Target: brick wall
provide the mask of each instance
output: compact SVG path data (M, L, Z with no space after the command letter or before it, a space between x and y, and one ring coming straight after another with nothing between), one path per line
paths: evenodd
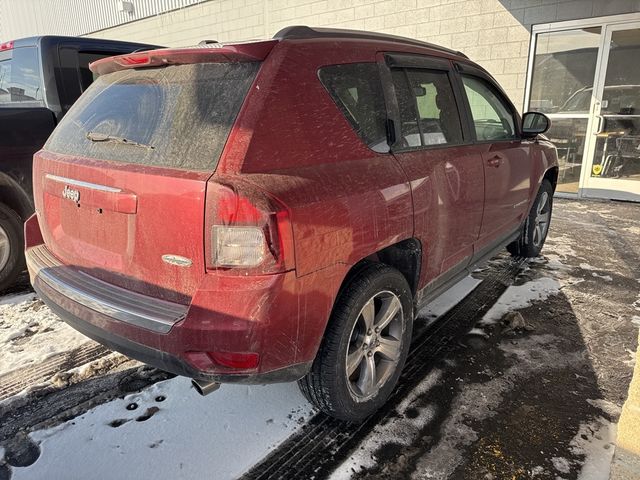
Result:
M640 12L640 0L263 0L211 0L200 4L94 33L89 36L154 43L171 46L192 45L203 39L215 39L219 41L240 40L270 37L282 27L298 24L313 26L339 27L384 32L416 38L462 51L489 70L501 84L518 107L522 107L525 83L531 24L635 12Z

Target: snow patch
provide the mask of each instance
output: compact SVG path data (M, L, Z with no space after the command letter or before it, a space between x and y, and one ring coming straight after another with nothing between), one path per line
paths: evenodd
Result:
M18 294L10 295L0 298L0 305L13 305L24 302L37 299L35 293L27 293L25 294Z
M109 478L237 478L298 429L313 413L311 407L300 394L295 383L261 386L223 385L217 392L202 398L191 388L189 378L178 377L152 386L139 393L101 405L70 421L51 429L32 433L31 438L41 446L42 454L32 466L13 469L13 480L40 478L95 478L96 472L108 472ZM126 408L134 404L138 407L133 409Z
M567 235L560 235L547 238L546 243L546 249L554 252L562 257L566 259L569 256L577 257L576 251L569 245L575 240Z
M621 413L621 407L612 402L602 399L586 399L587 403L592 406L599 409L613 418L618 418Z
M588 271L598 270L597 268L587 263L580 263L578 267L584 270L590 270Z
M488 325L497 323L509 312L522 309L530 306L534 302L543 300L558 293L561 286L557 279L547 277L543 277L538 279L527 282L523 285L509 286L499 299L484 316L478 325Z
M488 335L483 329L475 327L476 328L472 328L468 333L468 335L473 335L477 336L488 337Z
M391 443L408 446L415 442L422 429L434 418L437 412L437 406L431 404L424 407L414 407L415 399L432 389L440 380L443 371L433 370L420 383L398 406L398 413L404 415L408 408L413 407L417 409L417 415L413 418L399 417L395 418L383 425L377 424L355 452L332 473L329 480L349 480L353 474L363 468L371 468L378 462L373 453L384 445Z
M4 375L14 370L39 363L54 355L77 348L88 341L86 337L70 327L61 320L32 293L3 298L0 302L0 350L2 354L0 358L0 375Z
M613 281L613 278L609 275L602 275L595 272L592 272L592 276L600 278L606 281L611 282Z
M551 460L553 465L555 469L561 473L565 473L566 474L570 473L571 469L571 462L565 458L563 457L553 457Z
M613 457L616 434L616 425L601 417L599 417L591 422L581 424L578 432L570 444L571 449L574 454L583 456L585 457L583 465L577 480L599 480L609 478L611 461Z

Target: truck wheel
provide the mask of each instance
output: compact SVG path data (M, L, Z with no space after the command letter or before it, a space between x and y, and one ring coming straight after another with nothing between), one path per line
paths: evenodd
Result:
M363 269L338 296L324 337L310 372L298 382L302 392L309 401L322 411L336 418L349 421L359 421L372 414L383 405L396 385L408 354L411 337L413 317L412 295L408 283L399 271L381 264L371 264Z
M22 227L23 223L17 213L0 203L0 291L4 290L14 282L17 276L24 268L24 247Z
M529 257L537 257L541 252L547 236L551 219L553 198L553 189L550 182L544 178L531 210L527 218L523 229L520 238L507 246L508 251L514 256Z

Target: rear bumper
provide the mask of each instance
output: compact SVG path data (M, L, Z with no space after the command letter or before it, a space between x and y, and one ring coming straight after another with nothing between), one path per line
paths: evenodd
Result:
M302 377L310 368L311 361L295 361L298 350L294 345L289 353L281 348L274 349L269 338L271 329L278 331L281 325L269 325L269 310L251 311L256 315L250 316L241 311L253 295L255 304L265 300L265 291L270 291L275 301L282 296L272 293L287 279L268 278L260 289L253 285L248 290L240 291L229 287L215 282L198 291L190 306L168 302L120 288L97 279L72 267L61 264L43 244L26 249L26 256L32 284L41 298L58 316L75 329L113 350L172 373L204 381L257 384L293 381ZM239 370L213 364L201 369L203 354L210 351L253 351L259 353L261 361L257 369ZM216 310L202 307L203 298L220 298L225 295L224 304L236 309L243 318L229 316L221 304ZM272 308L286 311L287 305L270 304Z
M49 251L44 244L28 249L26 257L28 267L32 281L36 278L42 283L46 284L53 290L84 307L103 314L117 320L158 333L167 333L176 323L185 318L188 310L187 306L158 299L139 294L107 283L78 270L63 266Z

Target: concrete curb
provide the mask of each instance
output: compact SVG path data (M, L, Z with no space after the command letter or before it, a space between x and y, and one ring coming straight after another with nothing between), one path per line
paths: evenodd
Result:
M629 388L629 393L626 401L623 407L622 412L617 429L617 445L611 469L610 480L635 480L640 479L640 360L640 343L639 343L634 370L633 378Z

